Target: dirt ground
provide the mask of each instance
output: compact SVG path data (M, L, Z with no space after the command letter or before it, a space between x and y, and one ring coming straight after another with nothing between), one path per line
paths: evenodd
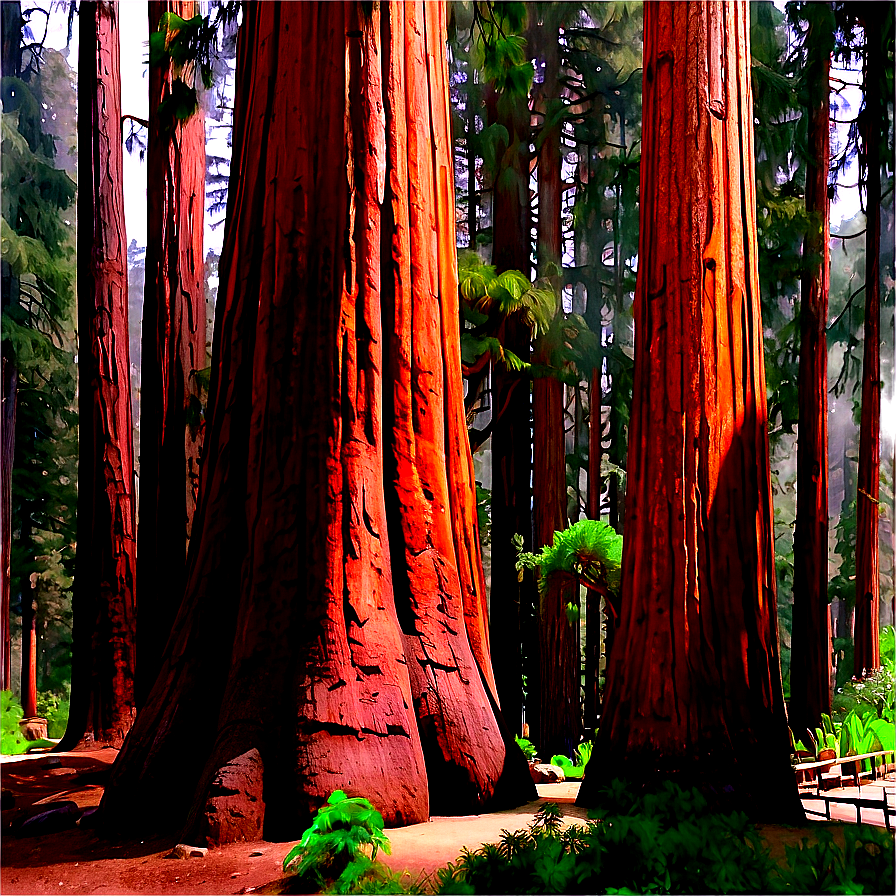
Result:
M1 775L4 794L2 853L0 857L0 894L142 894L241 894L262 891L281 877L282 860L293 844L261 842L233 844L209 851L205 857L183 859L170 857L175 841L158 839L125 845L100 840L90 828L76 827L35 836L23 836L18 829L24 820L51 804L71 802L73 813L99 805L104 779L116 755L113 749L93 752L49 755L3 762ZM558 802L571 824L586 819L586 811L574 805L578 783L539 785L539 800L514 809L490 814L448 818L434 817L429 823L388 830L393 855L381 857L396 871L407 871L415 878L455 860L464 846L473 849L486 842L498 842L502 831L527 828L544 801ZM784 843L795 844L814 829L765 826L761 829L774 854L783 857Z

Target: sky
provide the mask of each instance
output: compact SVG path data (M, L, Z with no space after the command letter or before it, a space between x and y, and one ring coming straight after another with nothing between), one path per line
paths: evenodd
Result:
M122 113L144 119L148 117L147 52L148 30L146 4L143 0L120 0ZM126 220L129 241L134 238L140 246L146 245L146 166L137 152L129 155L126 151L124 161ZM851 218L859 210L859 191L856 187L840 189L831 210L831 227L836 232L842 221ZM66 13L64 9L53 9L48 44L57 49L64 49L66 42ZM220 253L224 227L211 228L211 221L207 220L204 235L206 248L213 248ZM841 97L853 111L851 115L839 115L844 118L854 115L861 100L860 89L847 88ZM229 155L223 140L212 138L214 142L208 147L215 155ZM857 184L858 177L854 164L840 179L844 184ZM75 67L77 62L77 28L75 28L68 61ZM836 70L831 73L845 80L859 81L861 73ZM835 125L834 143L846 141L847 125Z

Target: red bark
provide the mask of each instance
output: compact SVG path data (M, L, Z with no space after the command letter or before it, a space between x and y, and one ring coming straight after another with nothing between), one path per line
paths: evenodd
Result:
M879 39L873 29L874 16L866 18L865 64L863 81L865 94L863 143L866 183L866 260L864 342L857 495L855 639L854 673L858 678L880 666L879 641L879 607L880 589L879 544L880 413L881 390L880 369L880 216L881 194L880 159L880 128L885 127L886 117L881 104L880 80L882 76L882 56Z
M79 93L78 104L79 170L78 228L79 430L79 470L77 579L73 601L73 672L71 714L61 749L69 749L78 743L120 746L134 719L135 565L134 475L129 373L126 243L123 198L118 11L116 2L83 2L79 18Z
M808 111L808 142L812 161L807 171L806 206L811 224L804 243L803 255L808 265L802 280L800 314L801 336L798 382L799 408L797 459L797 507L794 540L793 625L792 629L790 726L796 737L804 739L804 730L821 724L821 713L831 713L831 622L828 598L828 506L827 353L826 330L830 268L828 190L830 110L828 97L830 54L822 54L823 58L810 61L813 67L810 94L820 98ZM818 46L817 22L811 23L807 43Z
M142 597L139 612L138 702L142 703L155 679L185 585L185 558L195 506L201 443L199 382L194 372L206 367L206 325L203 248L205 166L204 118L200 109L185 123L159 113L159 105L170 93L173 74L169 67L150 67L150 125L147 157L149 190L147 194L148 232L143 327L141 417L141 487L138 544L138 577ZM150 31L158 30L162 16L168 11L188 20L198 11L194 0L154 0L148 4Z
M110 830L123 824L173 831L186 820L186 837L202 838L218 771L235 758L257 748L264 768L264 837L294 839L333 789L370 797L391 825L425 820L430 810L465 813L532 794L524 761L501 728L488 683L485 630L476 536L470 453L463 440L462 381L457 347L458 317L442 4L249 4L239 39L233 163L240 176L231 186L221 273L210 408L185 596L156 681L105 791L101 817ZM134 800L150 808L145 818L133 818ZM169 798L154 813L160 787Z
M572 584L555 582L538 596L539 722L532 733L543 756L549 757L555 753L572 756L581 737L580 662L578 626L570 624L564 606L574 598ZM543 277L552 265L560 267L562 250L561 205L561 122L556 117L560 88L559 27L551 17L531 30L538 38L535 49L544 61L544 78L533 92L534 109L541 114L542 128L537 141L538 198L537 259ZM554 533L568 527L563 385L556 377L535 377L532 388L533 446L532 477L535 550L552 544ZM535 363L550 365L549 349L545 337L540 337L535 344ZM559 291L561 277L554 275L554 288Z
M609 662L605 705L596 748L602 763L584 779L578 800L587 806L604 779L623 776L649 785L672 777L760 817L794 820L803 816L788 758L789 747L779 666L765 388L757 264L748 6L727 2L658 2L645 5L643 139L638 280L635 299L636 340L620 626Z

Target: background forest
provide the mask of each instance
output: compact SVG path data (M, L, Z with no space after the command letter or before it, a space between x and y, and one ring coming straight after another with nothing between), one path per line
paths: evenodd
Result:
M476 470L479 532L488 582L492 664L504 714L516 734L527 728L541 755L570 754L599 724L606 653L614 638L615 590L587 588L588 569L557 560L562 575L548 587L545 549L567 528L571 539L600 537L573 526L583 520L601 520L623 538L634 335L632 304L638 267L641 130L642 8L635 2L502 3L449 3L449 66L466 422ZM813 170L821 169L831 206L829 296L823 327L827 340L827 537L824 582L831 616L830 685L836 695L860 669L854 662L860 434L863 414L863 360L868 352L867 284L879 270L880 482L877 509L877 628L894 622L894 437L893 55L874 68L856 3L753 2L751 8L757 212L773 494L779 630L785 698L790 699L793 593L803 587L794 554L801 405L801 294L821 250L810 243L822 215L806 197ZM64 736L71 693L72 603L78 546L78 261L75 204L78 200L77 55L71 47L78 14L75 3L18 3L2 3L3 657L0 688L13 691L27 715L47 717L49 738ZM238 12L233 4L210 4L182 28L183 46L213 46L201 74L185 49L130 37L122 55L168 57L185 90L168 94L166 113L205 129L195 159L205 172L205 222L196 228L203 303L181 426L199 458L211 363L222 224L227 201ZM147 494L139 488L149 453L141 441L147 368L144 305L147 264L153 265L152 227L130 228L140 205L129 199L127 269L130 386L137 519L143 521ZM126 152L144 158L147 121L126 91L122 107ZM830 154L821 158L812 137L812 110L827 98L830 105ZM180 531L168 542L138 547L163 574L184 543ZM539 586L563 589L558 619L539 613ZM881 3L874 36L892 54L892 7ZM879 258L865 258L868 212L880 219ZM195 495L196 468L180 473L176 488ZM160 162L149 157L149 192L160 187ZM876 95L887 124L873 153L880 120L869 97ZM190 109L192 88L199 88L199 111Z

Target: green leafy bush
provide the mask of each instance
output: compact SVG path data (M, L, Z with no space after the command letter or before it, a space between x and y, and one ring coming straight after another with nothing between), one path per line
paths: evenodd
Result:
M23 709L11 691L0 691L0 753L7 755L18 755L35 748L52 747L52 742L47 740L27 741L22 734L19 723L23 716Z
M49 738L60 739L64 736L70 711L69 695L52 692L38 692L37 709L38 715L47 719L48 725L47 733Z
M326 805L318 811L311 826L304 832L300 842L284 857L283 866L285 872L293 872L302 882L312 885L317 889L329 888L336 893L359 892L382 892L372 887L376 878L392 878L391 872L375 861L377 853L381 848L388 855L391 851L390 842L384 832L383 817L366 798L360 797L350 798L341 790L331 794ZM364 850L369 847L370 855Z
M515 736L515 741L522 751L528 761L534 761L537 755L537 750L534 744L531 743L528 739Z
M846 849L840 849L820 825L820 843L788 850L785 868L773 863L755 828L742 813L724 814L710 813L706 799L697 790L687 791L668 781L657 793L639 793L625 782L612 781L600 795L604 806L592 812L593 822L565 827L557 807L548 805L528 830L515 833L505 832L499 844L486 844L476 851L464 850L456 861L436 874L438 893L819 893L891 892L893 887L893 837L885 831L860 825L846 828Z
M593 746L592 741L586 741L579 744L577 748L577 757L571 759L563 755L554 755L551 759L551 764L560 767L563 771L566 778L578 779L584 777L585 768L591 757Z
M555 532L552 546L544 546L538 554L522 551L522 540L517 536L514 542L519 552L516 567L521 581L526 569L538 570L538 584L540 592L544 593L551 581L557 578L573 579L581 584L605 594L619 591L623 540L608 523L597 520L582 519L563 531ZM579 614L577 592L574 601L567 606L567 614L573 623Z

